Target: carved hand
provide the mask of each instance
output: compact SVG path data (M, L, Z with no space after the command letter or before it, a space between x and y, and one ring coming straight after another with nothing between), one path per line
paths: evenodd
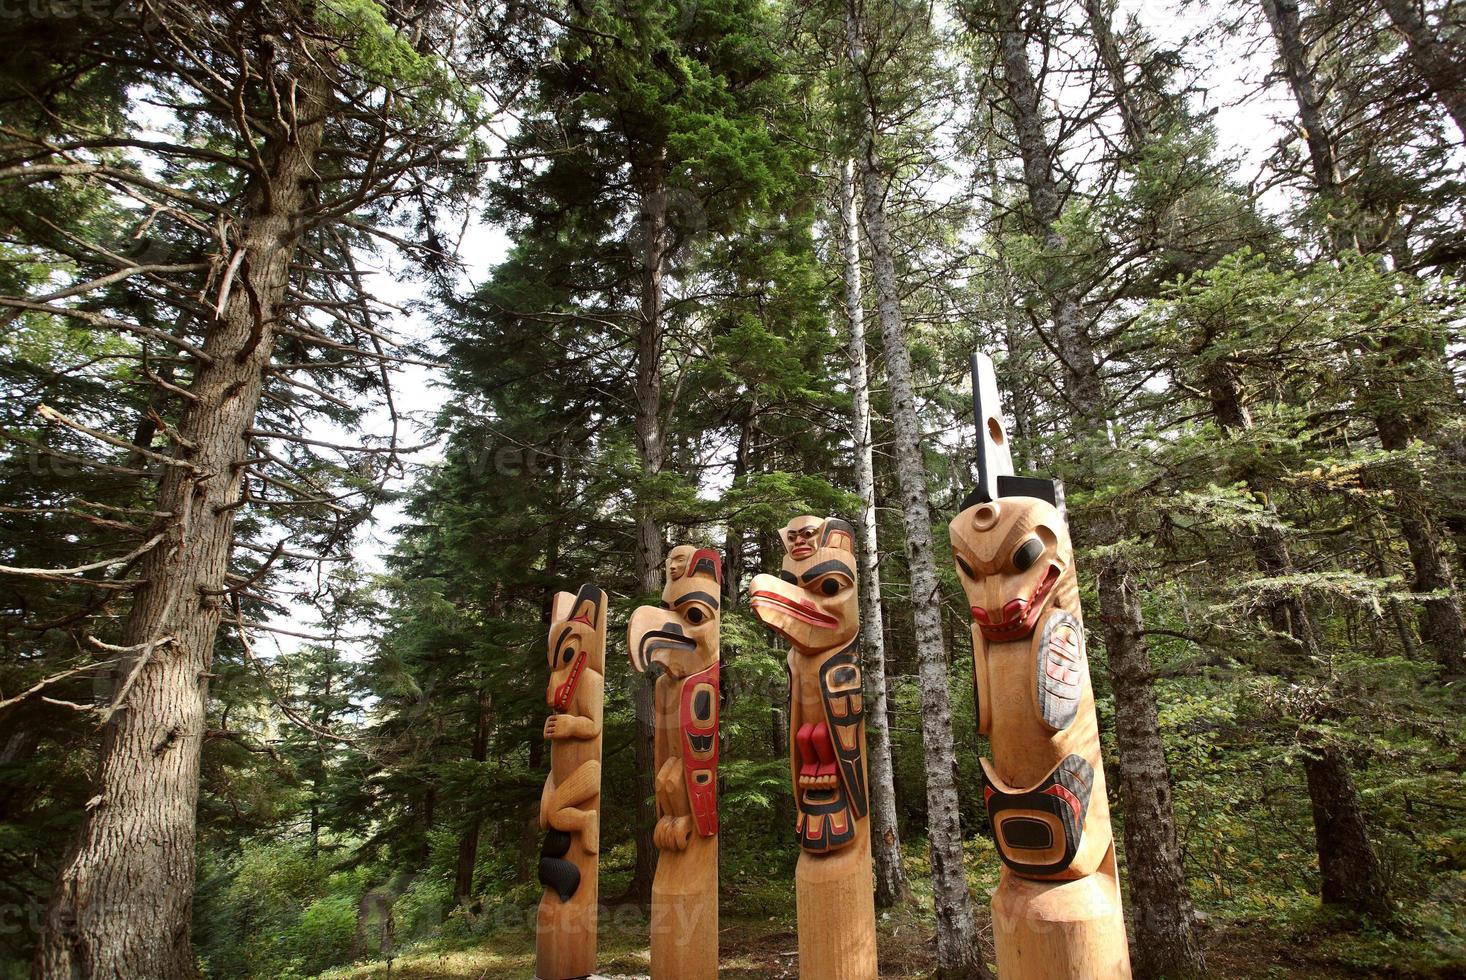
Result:
M690 816L679 816L675 817L664 817L658 821L654 831L654 845L661 851L672 850L681 851L686 850L695 832L695 824Z
M549 740L578 738L582 739L593 737L597 734L596 727L592 720L581 716L558 714L547 717L542 737Z

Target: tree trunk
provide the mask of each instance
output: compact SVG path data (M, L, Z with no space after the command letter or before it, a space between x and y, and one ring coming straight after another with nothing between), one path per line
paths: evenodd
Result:
M1307 58L1307 48L1302 36L1301 21L1297 0L1260 0L1261 6L1271 28L1298 111L1298 121L1308 149L1313 181L1320 194L1327 195L1337 192L1340 182L1330 128L1325 118L1325 98L1314 81L1314 74Z
M724 612L737 606L742 592L744 545L746 527L730 519L727 523L725 534L723 560L723 572L724 584L722 602ZM748 473L753 430L758 411L756 396L750 396L756 399L751 401L748 411L739 428L739 439L735 454L731 486L738 487Z
M909 897L899 838L887 705L883 618L880 602L880 583L869 381L864 326L854 161L846 159L841 169L841 200L843 271L849 332L850 377L853 400L853 434L856 484L862 508L856 523L861 600L861 653L865 670L867 711L866 724L871 796L872 845L876 878L875 899L878 908L891 908Z
M1316 753L1304 756L1305 775L1312 805L1316 855L1324 872L1323 902L1349 905L1361 912L1378 915L1391 906L1388 891L1370 841L1362 806L1342 755L1332 745L1315 745ZM1214 418L1223 432L1252 429L1252 417L1244 403L1240 383L1226 364L1215 360L1207 373L1207 386ZM1270 612L1274 629L1291 637L1305 657L1311 659L1319 653L1320 645L1306 600L1301 596L1290 596L1273 603ZM1284 533L1276 527L1264 527L1253 535L1251 545L1259 569L1270 575L1292 575L1296 570ZM1250 467L1240 467L1234 475L1256 495L1270 500L1270 483ZM1348 890L1329 886L1329 873L1348 875L1354 882ZM1284 677L1294 673L1285 660Z
M286 298L291 260L315 176L314 160L323 138L328 82L314 67L302 76L290 133L264 144L265 173L251 178L237 243L245 255L221 317L210 328L202 346L209 360L197 365L191 395L179 422L178 465L167 466L159 488L157 509L171 514L164 542L145 556L123 641L137 652L119 675L137 677L104 727L97 788L53 890L34 964L36 977L188 979L199 975L190 942L201 746L206 726L207 679L222 610L235 514L249 452L246 435L256 411L276 329L275 310Z
M1414 570L1413 590L1434 596L1423 601L1419 625L1423 641L1433 650L1447 678L1466 674L1466 618L1440 539L1441 535L1425 497L1425 487L1414 473L1402 467L1395 485L1401 526ZM1299 111L1299 122L1305 129L1317 192L1324 196L1341 193L1331 134L1323 117L1323 100L1306 59L1296 0L1260 0L1276 39ZM1415 435L1414 424L1394 409L1375 413L1381 445L1388 450L1404 450ZM1390 6L1398 6L1401 13L1415 13L1408 0L1381 0L1394 20ZM1460 92L1461 68L1453 64L1454 75L1441 75L1443 83L1454 77L1455 92ZM1420 351L1401 350L1400 362L1419 359ZM1334 238L1337 251L1349 238L1336 228ZM1355 248L1360 243L1357 234L1352 238Z
M1412 64L1450 114L1462 135L1466 137L1466 75L1459 54L1450 50L1426 21L1419 5L1413 0L1379 0L1395 29L1404 37Z
M1170 777L1160 732L1149 653L1144 642L1142 612L1132 573L1124 562L1106 562L1100 567L1098 591L1109 672L1116 700L1115 729L1121 756L1121 792L1124 803L1124 838L1134 926L1134 970L1138 977L1173 977L1205 974L1204 956L1194 933L1194 912L1185 881L1180 850L1176 839Z
M1147 148L1151 139L1150 127L1144 111L1136 102L1133 91L1126 80L1124 61L1112 28L1111 17L1112 7L1103 0L1084 0L1084 9L1098 56L1109 80L1129 145L1134 152Z
M1418 625L1422 641L1434 654L1441 668L1443 679L1466 677L1466 618L1463 614L1462 603L1431 508L1426 501L1428 489L1410 463L1396 465L1390 479L1401 529L1414 571L1412 590L1423 595ZM1412 435L1409 424L1397 415L1379 415L1377 427L1383 449L1399 452L1408 448Z
M943 979L989 976L978 945L963 865L946 652L942 634L941 599L933 551L926 471L923 463L910 360L884 206L885 190L875 147L876 125L874 113L867 107L859 166L863 225L870 251L892 406L895 462L901 496L915 630L927 791L929 845L937 929L937 975ZM853 6L847 6L846 24L850 58L857 75L865 69L861 32Z
M1176 840L1169 772L1160 735L1149 653L1144 640L1143 616L1129 562L1116 556L1099 568L1098 588L1109 671L1116 704L1116 733L1121 759L1121 788L1125 807L1124 840L1131 899L1135 909L1133 942L1135 974L1142 977L1199 975L1205 972L1204 958L1194 930L1195 919ZM1036 231L1051 255L1062 255L1067 245L1057 228L1062 202L1051 168L1052 151L1046 136L1037 86L1026 53L1027 38L1018 5L1009 0L997 6L1000 55L1024 168L1025 182ZM1086 327L1082 298L1075 287L1056 274L1047 285L1057 351L1064 368L1068 413L1075 433L1106 433L1105 445L1115 444L1105 388ZM1105 520L1093 528L1091 538L1106 542L1118 539L1122 529Z
M473 892L473 878L476 865L482 818L481 811L476 808L467 817L459 845L455 869L454 897L457 906L466 907L471 903ZM480 692L470 755L472 762L481 764L486 761L489 724L488 719L489 699L486 693Z
M1346 762L1336 745L1306 747L1304 764L1314 823L1321 841L1327 839L1331 846L1319 848L1323 901L1356 909L1386 921L1393 920L1394 913L1377 857L1370 842L1360 801Z
M635 424L636 445L643 478L652 478L662 471L665 435L661 421L662 403L661 355L663 340L663 269L668 235L664 162L659 153L633 164L634 179L641 199L638 225L641 283L635 390L636 415ZM637 674L634 682L636 795L635 861L632 879L619 901L649 908L658 855L651 836L656 819L653 799L655 772L653 683ZM633 573L642 596L657 596L661 592L664 558L663 528L646 503L637 501L637 543Z

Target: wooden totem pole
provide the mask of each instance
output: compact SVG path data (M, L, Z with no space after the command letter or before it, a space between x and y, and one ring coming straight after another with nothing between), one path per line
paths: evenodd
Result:
M1061 484L1045 478L1015 477L991 361L978 353L973 356L974 409L978 431L978 484L949 528L954 557L973 618L971 629L979 732L990 737L993 759L982 759L985 804L1004 868L991 904L1000 980L1112 980L1129 977L1130 968L1092 688L1089 676L1073 552L1064 510Z
M661 606L637 607L628 624L628 649L634 670L657 673L654 701L656 823L653 840L660 853L653 885L651 917L651 975L654 980L716 980L718 969L718 850L717 765L719 753L721 557L717 551L684 545L674 548L668 556Z
M539 866L539 881L547 887L538 908L536 976L540 980L571 980L590 976L596 961L599 823L607 597L601 589L586 584L575 594L559 592L552 602L548 640L549 679L546 696L551 712L542 734L550 743L551 772L542 792L539 821L545 835Z
M786 554L780 575L756 575L750 587L752 611L762 622L783 636L792 646L788 659L790 756L800 852L795 876L801 980L874 980L877 964L862 677L858 644L859 620L853 528L844 520L803 516L796 518L781 531Z

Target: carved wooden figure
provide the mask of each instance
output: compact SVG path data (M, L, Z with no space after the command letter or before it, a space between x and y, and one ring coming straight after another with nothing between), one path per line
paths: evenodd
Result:
M545 722L543 735L550 743L551 773L541 796L539 823L545 833L538 878L547 887L538 908L536 975L541 980L566 980L587 977L594 971L597 941L597 902L601 766L607 595L600 589L586 584L575 594L559 592L552 602L548 640L549 680L545 697L552 712Z
M1089 677L1074 558L1058 482L1014 475L991 360L980 354L973 357L974 405L978 430L979 482L949 527L954 558L973 618L971 629L979 732L990 737L992 759L981 759L986 805L1003 868L992 905L999 980L1113 979L1131 975L1092 688Z
M654 980L716 980L718 969L718 848L717 765L719 753L721 557L717 551L684 545L674 548L668 556L661 606L641 606L634 611L628 626L628 649L634 670L657 674L654 699L656 823L653 840L660 853L653 885L651 917L651 975Z
M804 980L871 980L877 976L877 966L862 677L858 645L859 620L853 528L842 519L797 517L781 532L786 554L780 575L758 574L750 584L751 609L760 620L788 640L790 758L800 852L796 873L800 977Z

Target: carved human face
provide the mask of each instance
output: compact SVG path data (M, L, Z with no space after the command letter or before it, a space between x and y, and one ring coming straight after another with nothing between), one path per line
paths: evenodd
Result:
M655 663L674 677L685 677L704 669L719 659L719 644L721 557L716 551L684 545L674 548L668 557L661 606L641 606L633 612L628 629L628 644L633 667L643 673Z
M1072 548L1061 512L1049 502L1033 497L1006 497L967 508L948 525L954 558L976 627L989 642L1009 642L1027 638L1053 602L1055 586L1072 561Z
M780 575L760 574L750 584L751 609L763 623L783 635L794 647L811 654L841 649L854 641L859 629L853 529L847 522L834 518L824 519L806 516L793 519L781 532L786 554Z
M583 672L588 669L604 674L605 612L606 594L596 587L586 585L576 594L561 592L556 595L552 604L547 656L550 673L546 694L547 703L556 713L568 711Z

